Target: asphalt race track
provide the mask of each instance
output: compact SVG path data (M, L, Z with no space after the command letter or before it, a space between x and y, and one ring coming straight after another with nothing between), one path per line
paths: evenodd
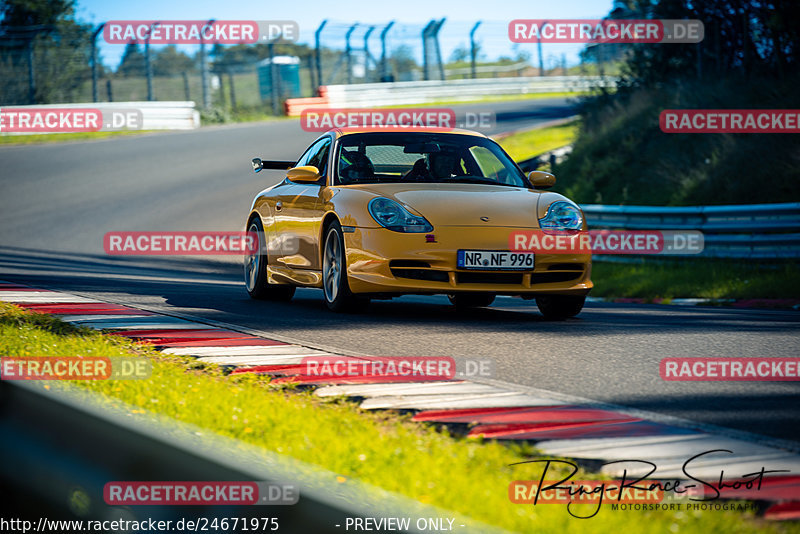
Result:
M300 290L290 305L249 300L242 283L239 258L110 257L103 254L102 239L105 232L131 230L241 230L253 195L282 178L279 172L267 171L255 176L250 169L250 158L293 159L318 135L301 131L295 119L263 123L214 127L194 131L122 137L98 141L0 147L0 279L74 292L96 298L211 319L333 349L378 355L487 357L494 360L497 380L800 442L800 385L796 382L665 382L659 377L658 364L663 357L720 356L757 357L796 357L800 351L800 312L692 307L590 303L576 320L545 323L532 302L500 297L491 308L460 314L451 309L445 297L405 297L388 302L373 302L367 314L339 315L328 312L317 290ZM566 99L553 99L474 106L468 109L496 111L499 123L492 133L524 127L574 113Z

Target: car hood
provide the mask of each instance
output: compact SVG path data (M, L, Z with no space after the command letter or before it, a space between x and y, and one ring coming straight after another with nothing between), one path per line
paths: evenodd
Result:
M381 196L393 199L413 209L435 226L490 226L538 228L537 203L541 192L523 188L475 184L377 184L361 188Z

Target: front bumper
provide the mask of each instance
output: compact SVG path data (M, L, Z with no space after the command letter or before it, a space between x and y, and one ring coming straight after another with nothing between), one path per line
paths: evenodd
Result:
M426 234L404 234L381 228L355 228L344 234L347 257L347 270L350 289L355 293L423 294L473 292L489 292L508 295L534 296L538 294L586 295L592 287L591 276L591 255L569 254L536 254L532 271L491 271L458 269L457 264L458 249L481 250L509 250L509 235L520 228L490 227L451 227L434 228L435 242L426 242Z

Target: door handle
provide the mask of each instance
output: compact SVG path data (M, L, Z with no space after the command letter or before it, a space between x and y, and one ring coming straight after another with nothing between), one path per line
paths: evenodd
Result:
M275 206L277 211L281 211L282 209L282 201L278 201Z

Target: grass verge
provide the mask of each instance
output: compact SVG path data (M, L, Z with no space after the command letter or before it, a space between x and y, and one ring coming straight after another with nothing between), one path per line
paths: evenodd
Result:
M123 131L74 132L72 133L48 134L14 135L10 135L0 136L0 145L23 145L77 141L97 140L123 136L138 135L157 132L154 130L125 130Z
M567 123L541 128L511 134L496 140L515 161L521 161L572 143L579 129L579 122L575 120Z
M507 102L536 100L554 98L560 98L579 97L588 95L588 92L565 91L556 91L554 92L534 93L507 95L489 95L482 97L463 100L442 99L431 102L416 104L405 104L386 106L375 106L382 108L405 108L409 107L416 108L430 107L448 105L457 105L474 104L498 102Z
M762 263L745 263L719 259L693 258L670 260L644 260L634 263L623 263L595 261L592 266L592 279L595 285L590 295L600 297L677 298L742 299L800 299L800 270L796 262Z
M636 527L646 520L650 533L699 532L800 532L800 524L768 524L747 514L707 511L666 512L662 511L621 512L605 507L592 519L582 520L571 517L563 505L518 505L508 502L508 485L512 480L538 478L537 468L508 466L531 457L534 451L524 444L507 445L454 438L446 430L411 423L406 416L388 412L362 412L353 404L340 399L324 402L307 392L271 387L267 378L241 375L227 376L217 367L200 365L190 358L168 356L126 340L67 325L50 316L26 312L14 306L0 303L0 345L7 356L129 356L133 353L153 360L153 374L150 380L44 383L43 388L84 387L111 400L115 398L139 409L162 415L323 467L345 478L350 477L514 531L571 532L613 531ZM581 473L581 478L597 478L589 474Z

